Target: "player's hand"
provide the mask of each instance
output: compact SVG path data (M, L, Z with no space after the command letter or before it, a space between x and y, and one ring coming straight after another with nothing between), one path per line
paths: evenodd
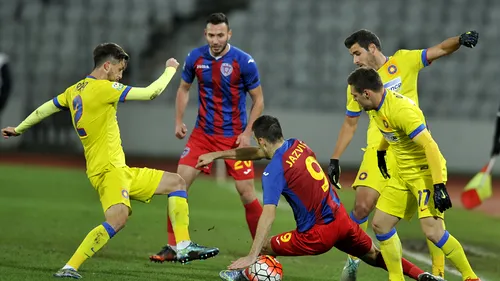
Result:
M200 155L198 159L198 161L195 167L196 168L202 168L213 162L215 159L215 154L213 153L205 153L207 154Z
M341 170L340 166L339 165L339 159L330 159L330 163L328 167L328 171L327 171L332 184L338 189L341 189L341 185L340 185L339 181Z
M175 136L179 139L183 139L186 135L188 130L187 129L186 125L183 123L179 123L181 124L176 124L175 132Z
M7 127L1 130L1 131L3 138L7 139L11 137L15 137L21 135L17 132L16 132L14 127Z
M238 149L240 147L246 147L250 146L250 143L251 135L247 133L243 132L243 133L239 135L236 141L236 145L238 145Z
M179 65L178 61L174 58L171 58L167 60L166 63L166 67L174 67L176 70Z
M246 268L253 264L257 259L257 257L249 256L245 256L247 257L244 257L232 262L232 264L228 266L229 271L230 270L241 269Z
M469 48L474 48L476 45L478 41L479 36L478 32L474 31L469 31L460 35L459 40L459 44Z
M386 151L384 150L382 151L377 151L377 155L378 165L380 171L384 178L386 179L390 178L387 167L385 158L386 154Z
M434 200L435 206L440 212L444 212L446 210L451 208L452 207L452 203L449 195L448 194L445 186L443 182L438 184L434 184Z

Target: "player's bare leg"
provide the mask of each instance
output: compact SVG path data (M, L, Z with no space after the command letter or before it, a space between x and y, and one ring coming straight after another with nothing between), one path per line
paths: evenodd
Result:
M229 281L245 281L249 280L244 276L244 273L243 273L245 269L241 269L237 270L224 270L220 271L219 276L222 280ZM260 255L268 255L276 257L277 255L272 249L271 242L271 238L268 238L266 242L264 244L262 250L261 249Z
M478 281L479 279L472 269L464 252L463 248L457 239L452 236L449 232L444 229L443 220L440 218L426 217L420 219L422 229L428 240L432 241L436 246L442 250L445 255L454 265L462 275L463 280Z
M53 275L54 277L63 278L70 278L79 279L83 277L77 271L82 264L89 258L91 257L105 245L113 236L125 226L129 215L129 209L125 204L116 204L108 208L105 213L106 221L89 232L66 265Z
M198 245L190 240L188 228L189 224L186 183L183 178L178 174L174 173L164 172L163 176L155 192L155 195L168 195L168 216L171 220L174 234L177 238L175 260L179 261L182 263L188 262L192 260L204 259L216 256L219 252L219 248L211 248ZM160 262L165 261L167 257L174 258L169 256L171 254L167 252L166 253L165 248L156 255L150 257L150 260Z
M355 200L354 207L350 214L351 219L355 222L366 232L368 225L368 218L370 214L374 209L376 205L378 199L380 195L379 192L372 188L364 186L357 186L356 189L356 195ZM355 257L349 255L346 262L341 275L341 281L355 281L357 274L357 270L359 266L359 259Z
M263 209L260 203L257 198L255 191L254 180L252 179L245 180L236 180L235 185L245 209L245 213L247 224L249 228L252 238L252 240L255 236L256 231L258 222Z

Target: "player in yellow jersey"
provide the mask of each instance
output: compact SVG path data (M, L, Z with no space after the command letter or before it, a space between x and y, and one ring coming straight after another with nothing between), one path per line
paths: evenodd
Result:
M377 70L382 79L385 88L397 91L413 100L418 104L417 83L419 71L441 57L448 55L458 50L460 46L473 47L477 44L478 34L474 31L467 32L459 36L449 38L437 45L426 49L412 50L399 50L390 57L386 57L382 52L380 40L376 35L367 30L359 30L348 37L344 43L353 57L354 64L372 68ZM367 135L367 143L362 162L358 171L355 181L352 185L356 192L356 197L354 207L350 214L351 218L360 225L363 230L367 230L369 214L373 211L381 191L387 182L380 174L377 167L376 151L381 135L374 124L370 119ZM349 87L347 87L347 106L346 116L338 137L328 170L330 180L338 187L340 172L339 159L353 138L362 109L352 98ZM432 274L444 277L444 257L439 249L434 246L432 242L427 241L432 258ZM342 281L355 281L359 259L349 257L342 273ZM388 169L393 170L394 161L392 157L391 149L388 151Z
M218 254L219 249L205 247L191 242L188 227L189 223L186 187L185 181L177 174L146 168L130 168L126 164L116 117L118 103L133 100L152 100L162 93L174 75L179 64L173 57L167 61L165 70L159 78L147 87L133 87L124 85L119 82L126 67L129 57L121 47L113 43L104 43L94 49L94 68L91 74L68 88L61 94L40 106L21 123L16 127L8 127L2 130L2 135L6 138L13 136L18 136L37 123L57 112L69 109L75 129L83 145L87 168L87 175L94 189L98 192L105 216L105 222L99 225L90 232L64 267L53 275L57 277L82 278L77 270L87 258L91 257L100 249L119 231L124 227L131 212L130 199L148 203L154 195L168 195L168 211L177 239L177 259L183 263L192 260L209 258Z
M378 200L372 224L373 229L380 244L380 248L388 269L390 281L405 281L400 261L402 253L401 244L395 228L400 219L411 219L416 211L424 233L428 240L432 241L453 264L462 275L463 280L472 281L479 281L478 276L472 270L461 245L449 232L444 229L443 218L443 212L452 207L451 201L445 186L447 179L446 162L439 149L426 127L426 121L424 115L414 101L398 93L385 88L379 74L373 68L359 68L350 74L348 80L353 98L368 114L370 118L382 135L377 148L377 165L381 174L385 178L389 179ZM387 148L391 146L395 164L392 174L388 172L385 158Z

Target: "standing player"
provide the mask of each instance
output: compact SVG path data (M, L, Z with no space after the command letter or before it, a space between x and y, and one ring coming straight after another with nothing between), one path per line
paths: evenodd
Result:
M185 181L188 189L201 171L209 175L212 165L199 169L195 168L199 156L207 152L223 150L250 145L252 123L262 113L264 105L263 95L256 63L250 55L227 43L232 35L227 17L221 13L210 14L206 23L205 36L208 44L193 50L189 53L184 64L180 86L177 93L176 106L176 138L183 139L187 133L186 125L182 121L189 97L189 90L195 78L198 80L199 106L198 115L195 127L180 158L177 171ZM226 160L225 164L229 174L235 179L235 185L245 209L246 220L253 239L259 218L262 212L262 208L256 197L254 186L254 176L253 163L249 161L242 161ZM170 261L175 261L175 250L176 238L169 223L168 228L168 245L150 259L157 262ZM249 119L247 119L246 102L247 91L253 102Z
M262 182L264 195L264 209L258 225L257 232L249 255L236 261L229 266L229 270L225 270L220 273L220 277L225 280L243 280L242 268L252 265L260 254L276 256L293 256L316 255L324 253L334 247L351 255L359 257L372 266L386 268L383 258L372 242L371 238L355 223L351 220L316 159L314 152L302 141L295 139L284 140L280 124L277 118L265 115L258 118L253 125L253 133L260 147L239 148L227 151L209 153L200 157L198 167L207 165L217 158L246 160L253 160L266 158L271 160L263 174ZM283 195L292 208L297 226L296 230L280 234L271 238L267 238L275 217L276 209L281 195ZM423 271L405 259L398 260L408 276L416 280L443 280Z
M381 132L383 137L377 150L378 167L384 178L390 178L377 203L372 225L377 238L380 242L381 251L389 271L389 280L404 280L403 273L399 260L402 254L401 243L394 227L400 219L410 219L417 210L422 229L428 240L432 241L455 266L461 272L463 280L472 281L480 281L471 268L461 245L443 226L443 212L452 206L445 184L447 180L446 162L439 149L426 127L425 117L417 105L410 99L390 90L384 88L381 78L375 69L368 68L359 68L350 74L348 80L353 98L369 115L372 121ZM397 165L390 177L386 167L385 156L389 143L392 148L393 156Z
M99 194L106 221L91 230L66 265L53 276L58 277L68 277L78 279L82 277L77 271L86 259L92 256L99 250L119 231L124 227L131 212L130 199L148 203L154 195L168 195L168 211L173 222L173 227L179 242L177 246L177 259L183 262L211 257L218 254L219 249L200 246L190 241L188 227L189 223L186 187L184 180L177 174L146 168L131 168L126 165L116 116L118 102L129 100L152 100L162 93L174 75L178 66L177 61L172 58L167 61L164 73L148 87L143 88L127 86L118 83L127 64L129 57L121 47L113 43L105 43L94 48L94 69L91 74L68 88L61 94L39 107L18 126L2 129L2 135L6 138L20 135L32 126L60 110L70 110L75 129L83 145L87 167L87 175L92 185Z
M424 67L429 65L434 61L442 57L453 53L462 45L471 48L477 44L478 38L478 33L474 31L466 32L459 36L449 38L437 45L424 50L399 50L391 57L387 57L382 53L380 40L375 34L366 30L359 30L348 37L344 43L353 57L353 63L361 67L369 67L377 70L381 77L385 88L396 91L418 103L417 83L419 71ZM355 205L350 214L351 218L365 230L368 226L368 217L374 208L382 190L386 184L386 180L378 173L376 154L377 146L382 136L370 118L367 134L367 146L355 181L352 186L356 191ZM361 108L352 98L349 87L347 87L347 111L328 169L329 176L333 184L338 186L340 173L339 158L347 147L354 135L361 112ZM441 251L431 242L427 241L432 258L432 273L444 277L444 257ZM342 274L342 281L351 281L356 280L356 272L360 261L349 256ZM388 166L389 170L393 169L393 162L391 148L388 152Z

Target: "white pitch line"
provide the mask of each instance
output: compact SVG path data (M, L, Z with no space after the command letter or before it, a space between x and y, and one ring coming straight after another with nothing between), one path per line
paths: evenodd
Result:
M403 250L403 255L425 264L428 266L432 266L432 261L425 255L415 252L407 250ZM236 190L233 182L222 182L222 181L218 183L219 186L231 191L236 192ZM281 209L292 211L292 210L288 203L284 199L280 199L279 205L276 208ZM453 275L458 277L462 276L460 272L455 269L445 265L445 272ZM257 199L262 203L261 199L263 196L262 192L256 190ZM478 277L483 281L489 281L483 277ZM370 238L375 241L373 237Z

